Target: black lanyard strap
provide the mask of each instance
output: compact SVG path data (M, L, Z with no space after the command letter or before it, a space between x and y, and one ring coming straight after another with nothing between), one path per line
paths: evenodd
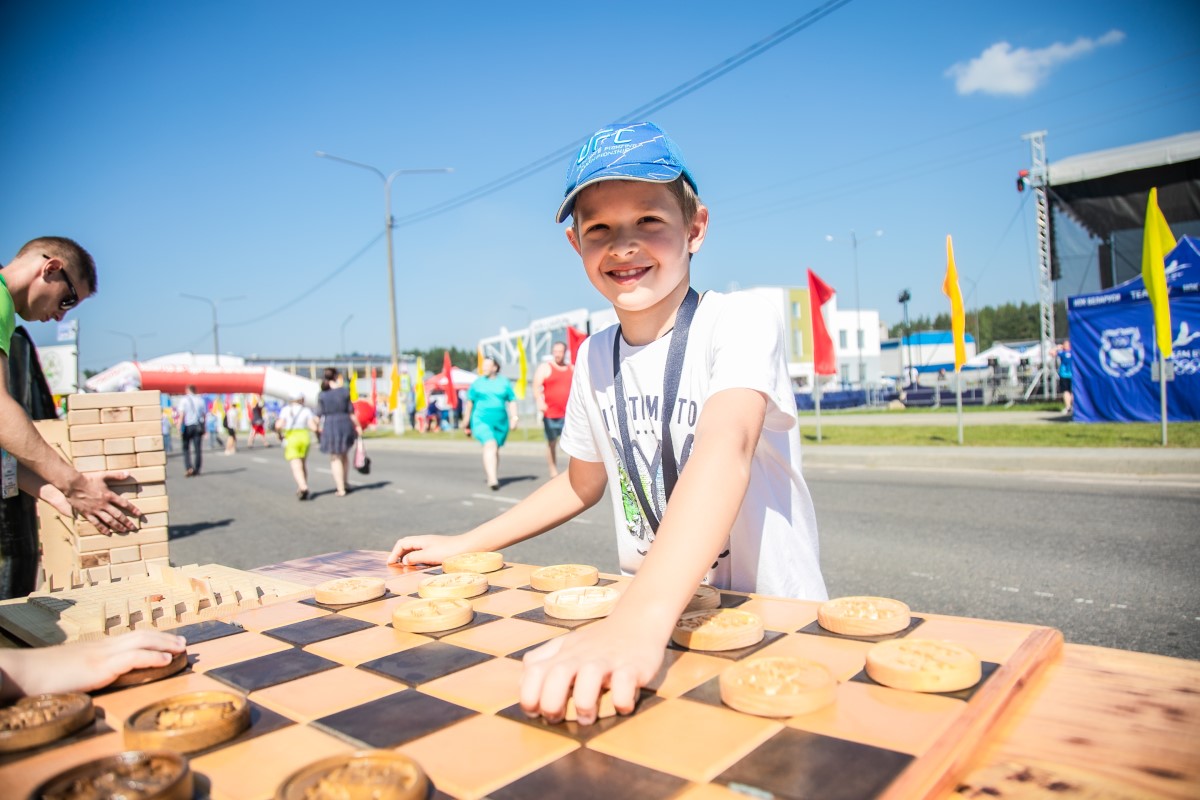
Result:
M690 287L677 312L665 367L661 410L662 434L662 463L664 486L664 503L669 500L678 479L678 468L670 430L671 419L674 413L690 326L699 302L699 294ZM647 497L641 481L635 456L635 445L629 429L627 403L621 374L620 349L622 334L618 325L613 347L613 366L616 413L626 470L640 507L655 534L658 530L660 519Z

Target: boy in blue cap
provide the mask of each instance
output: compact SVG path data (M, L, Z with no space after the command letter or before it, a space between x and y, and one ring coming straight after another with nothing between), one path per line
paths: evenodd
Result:
M690 260L703 243L710 218L678 148L657 125L647 122L603 128L592 136L571 165L557 222L573 217L566 234L594 287L612 304L620 323L587 339L579 351L560 448L570 456L569 469L503 515L457 537L418 536L399 539L388 560L437 564L454 553L497 550L555 527L598 502L608 487L613 499L621 570L636 576L609 617L551 641L526 655L520 702L526 713L560 721L571 696L581 724L596 719L599 695L606 686L619 713L631 713L640 688L654 678L677 619L700 582L735 591L825 600L812 502L801 473L796 408L787 369L782 319L756 295L707 292L701 297L690 285Z

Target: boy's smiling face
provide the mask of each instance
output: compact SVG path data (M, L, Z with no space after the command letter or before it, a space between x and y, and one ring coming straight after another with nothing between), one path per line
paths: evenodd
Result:
M577 197L573 212L575 224L567 229L567 237L580 256L589 280L613 306L621 320L626 339L633 342L635 338L656 338L673 324L674 314L689 286L689 255L699 250L707 229L708 211L701 205L691 223L685 221L679 203L664 183L608 179L588 186Z

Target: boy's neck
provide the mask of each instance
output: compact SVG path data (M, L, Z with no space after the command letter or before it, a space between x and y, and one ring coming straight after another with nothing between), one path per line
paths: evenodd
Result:
M674 326L677 313L690 287L689 281L682 281L680 285L658 303L649 308L637 311L632 311L615 308L621 327L621 335L626 343L636 346L646 345L660 338L670 331Z

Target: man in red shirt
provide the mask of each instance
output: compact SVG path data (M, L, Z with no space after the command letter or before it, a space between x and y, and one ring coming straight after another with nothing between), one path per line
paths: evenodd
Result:
M557 442L562 432L565 419L567 402L573 378L573 366L566 362L567 345L560 341L552 345L552 360L539 365L534 376L534 390L539 412L543 418L543 424L547 442L547 460L550 477L558 476L556 457Z

